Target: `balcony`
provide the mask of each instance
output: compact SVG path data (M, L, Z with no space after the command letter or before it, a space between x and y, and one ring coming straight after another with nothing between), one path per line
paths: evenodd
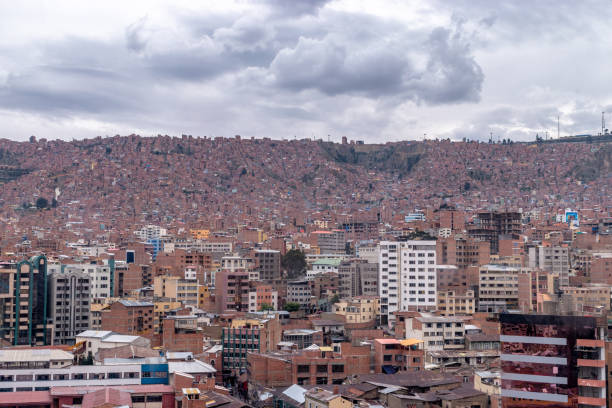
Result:
M583 387L604 388L606 387L606 381L604 380L587 379L579 378L578 381L578 385Z
M577 362L577 366L580 367L605 367L605 360L600 360L582 359L578 359Z
M578 403L581 405L597 406L601 407L605 407L607 403L605 398L587 397L583 396L579 396L578 399Z

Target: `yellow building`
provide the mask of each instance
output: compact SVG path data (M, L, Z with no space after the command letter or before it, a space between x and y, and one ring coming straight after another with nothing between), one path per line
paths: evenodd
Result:
M211 307L210 300L210 288L206 285L198 285L198 305L197 307L205 311Z
M173 301L177 301L186 304L197 306L198 302L198 285L197 280L189 280L181 278L177 276L161 275L154 278L154 296L160 298L167 298Z
M210 230L206 229L191 229L190 232L193 238L196 239L208 239L210 235Z
M162 330L162 320L170 311L182 308L181 302L175 301L165 300L160 301L154 301L154 332L159 334Z
M467 290L464 294L460 294L453 290L448 290L444 291L439 291L438 294L437 308L442 316L470 315L476 312L475 292L472 290Z
M365 323L377 320L380 313L380 307L379 298L374 296L360 296L342 300L336 303L332 307L332 311L337 314L342 315L346 317L346 323L350 324L353 323Z
M325 230L329 228L329 221L325 220L314 220L313 223L318 229L323 229Z
M101 315L102 311L108 307L108 304L102 303L90 303L90 330L101 330Z
M352 402L344 398L340 395L320 388L315 387L307 391L304 395L305 400L304 404L304 408L352 408Z

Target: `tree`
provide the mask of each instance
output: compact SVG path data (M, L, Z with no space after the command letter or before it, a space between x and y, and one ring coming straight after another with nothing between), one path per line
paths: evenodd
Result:
M300 304L298 303L293 302L289 302L285 304L285 310L289 312L294 312L299 310L300 308Z
M333 304L338 303L340 300L340 298L338 294L335 295L331 298L330 303Z
M43 197L39 197L36 201L36 206L38 209L42 209L47 208L49 204L47 199L46 199Z
M86 357L81 355L79 358L78 365L93 365L93 356L91 351L89 351L87 356Z
M260 307L260 311L273 311L274 309L274 307L270 304L266 303L262 303Z
M294 278L299 276L305 272L306 268L306 261L305 254L301 250L293 249L290 250L282 257L281 262L282 267L286 270L289 278Z

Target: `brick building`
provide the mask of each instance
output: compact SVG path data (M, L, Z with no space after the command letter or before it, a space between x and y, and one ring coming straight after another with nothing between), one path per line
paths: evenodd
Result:
M374 369L376 373L385 373L390 374L405 371L420 371L424 370L425 355L422 345L423 341L416 339L410 339L400 340L389 338L374 339L374 351L375 365Z
M349 343L338 343L333 347L320 347L313 345L306 349L291 353L248 353L248 373L250 381L263 386L276 387L289 386L293 384L306 385L341 384L345 378L357 374L366 374L371 372L370 361L370 346L353 346Z
M248 319L234 319L231 323L230 327L223 328L222 335L223 354L222 357L222 371L224 378L232 377L240 375L247 368L247 354L254 352L261 352L265 353L275 350L277 345L281 340L282 331L280 322L277 318L267 319L260 319L250 318Z
M126 300L119 300L101 311L101 330L113 331L122 334L140 336L150 338L154 335L154 304L149 302Z
M250 290L249 275L248 271L230 271L222 270L216 273L215 282L215 303L217 312L222 313L227 310L242 311L249 311L249 292Z
M192 315L183 314L176 316L172 316L163 320L163 332L162 343L165 350L168 351L191 352L195 355L203 353L203 342L204 336L201 329L197 327L197 317Z

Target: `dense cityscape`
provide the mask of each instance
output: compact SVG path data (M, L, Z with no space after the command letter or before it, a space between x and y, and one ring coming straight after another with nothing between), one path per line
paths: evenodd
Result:
M27 142L1 141L0 316L0 406L99 407L273 407L278 408L399 407L606 406L612 348L607 340L612 294L612 235L610 149L607 137L520 143L435 140L374 145L359 141L285 140L130 135L68 142L31 139Z
M152 0L58 1L0 1L0 408L612 408L612 94L610 89L612 0L469 0Z

